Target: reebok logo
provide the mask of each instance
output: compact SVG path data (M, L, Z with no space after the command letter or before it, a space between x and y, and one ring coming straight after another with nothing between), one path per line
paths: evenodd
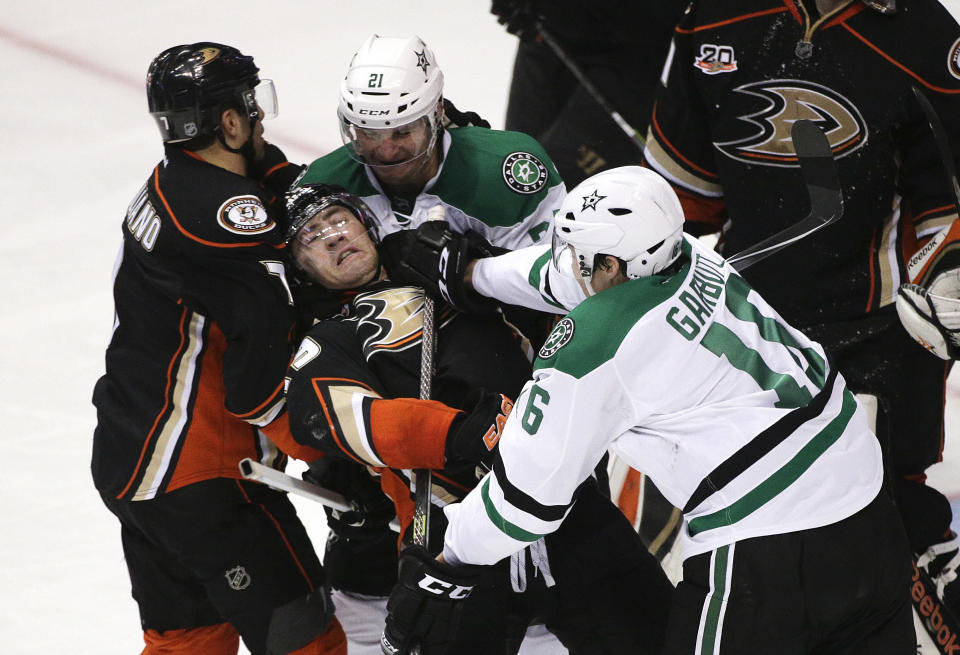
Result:
M945 619L945 612L939 599L928 585L927 581L914 561L911 591L911 596L914 606L926 625L928 631L937 643L943 653L947 655L960 655L960 644L957 640L956 629L947 624L949 619Z
M916 253L910 258L907 267L907 271L910 281L917 281L923 269L928 263L928 258L946 239L948 230L942 230L935 235Z

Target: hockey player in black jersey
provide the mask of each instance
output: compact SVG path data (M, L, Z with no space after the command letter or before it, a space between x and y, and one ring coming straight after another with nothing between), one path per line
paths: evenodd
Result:
M925 470L941 458L944 430L945 382L950 366L917 348L903 328L894 309L899 287L908 282L927 287L934 280L956 280L955 250L957 229L947 237L958 211L933 136L913 88L927 97L944 121L955 153L960 151L960 26L937 0L734 0L720 3L695 0L677 28L648 132L646 162L675 185L691 225L703 232L722 230L722 252L734 253L783 228L806 212L804 190L797 182L797 161L788 132L796 119L813 119L830 140L844 192L845 213L841 221L751 267L744 276L783 316L825 347L852 388L872 405L891 483L918 562L941 580L948 603L960 608L960 583L955 582L959 560L948 500L925 483ZM924 332L928 344L938 335L944 356L951 336L932 326ZM960 287L947 283L947 292L960 297ZM917 305L930 318L931 310L923 299Z
M300 275L322 285L332 295L346 300L343 316L315 323L303 340L289 370L288 406L293 443L283 449L306 461L332 457L347 458L374 471L393 500L404 530L412 517L409 468L434 468L433 501L438 508L462 498L477 482L477 466L489 468L511 401L531 368L516 337L497 313L466 316L443 304L437 307L437 346L434 400L417 400L420 373L423 290L392 283L380 265L375 237L367 230L377 222L359 198L327 185L305 185L289 193L291 256ZM528 624L538 618L574 653L658 652L665 627L666 609L672 587L627 521L590 478L578 492L579 502L556 535L499 564L497 575L479 586L461 617L442 615L442 603L434 619L448 629L437 642L421 644L423 655L446 653L516 653ZM402 553L400 575L402 585L425 551L408 545ZM432 543L441 544L445 521L439 509L431 520ZM394 634L401 649L410 646Z
M106 506L119 518L124 552L144 631L145 653L236 655L240 636L252 654L345 655L346 641L333 612L321 565L287 495L241 479L237 463L246 456L277 467L286 460L270 438L287 430L282 383L291 352L290 335L294 320L292 298L285 277L281 194L301 168L287 163L281 151L263 139L263 120L276 111L272 81L261 80L252 58L227 45L203 42L169 48L153 59L146 78L149 107L164 140L164 156L128 208L122 227L123 243L114 278L115 319L104 374L92 394L98 417L93 446L92 474Z

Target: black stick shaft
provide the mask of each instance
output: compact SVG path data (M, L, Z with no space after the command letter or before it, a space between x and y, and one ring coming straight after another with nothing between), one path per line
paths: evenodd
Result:
M549 31L545 29L542 23L538 21L535 26L542 39L583 87L632 141L642 153L645 148L645 140L622 116L613 106L605 96L601 93L580 68L569 56Z

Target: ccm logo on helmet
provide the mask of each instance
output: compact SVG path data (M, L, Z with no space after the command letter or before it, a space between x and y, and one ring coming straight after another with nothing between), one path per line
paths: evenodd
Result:
M422 589L432 594L439 596L446 597L452 600L461 600L467 598L473 590L473 586L469 586L455 585L445 581L436 578L428 574L424 574L424 577L419 581L418 586Z
M391 110L387 109L378 110L376 109L364 109L362 108L358 110L359 115L382 116L389 115Z

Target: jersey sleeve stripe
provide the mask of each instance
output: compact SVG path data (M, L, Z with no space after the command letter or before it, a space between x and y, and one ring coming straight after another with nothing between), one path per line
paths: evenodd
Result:
M565 312L568 310L556 299L550 291L549 284L549 272L548 263L551 257L552 251L548 250L535 260L528 275L528 281L532 288L537 289L545 302L556 307ZM541 271L546 270L546 274L541 278ZM541 288L541 279L544 281L544 288ZM548 295L543 295L545 290Z
M800 477L826 450L840 438L857 408L857 403L852 393L844 387L842 405L838 415L802 447L796 455L752 490L735 502L710 514L694 518L688 522L688 531L691 536L710 530L736 523L754 512L783 491Z
M506 502L520 510L544 522L553 522L561 520L569 509L569 504L563 505L546 505L539 502L512 484L509 480L500 457L494 457L493 472L502 491Z
M173 373L175 364L186 347L187 337L185 330L186 319L190 312L184 305L178 328L180 337L180 342L167 367L166 382L164 393L164 404L154 421L145 440L136 466L131 477L116 498L121 499L128 491L141 472L141 467L148 451L152 445L154 434L161 419L166 415L171 401L170 390L173 383Z
M543 536L525 530L507 520L498 512L494 502L490 499L489 490L490 478L489 475L482 485L481 490L481 495L487 515L492 524L507 536L520 541L528 542L532 542L536 541Z
M284 384L282 380L269 397L258 406L248 412L242 413L229 412L234 416L240 419L254 424L260 427L268 423L279 414L279 409L282 408L284 400ZM275 406L279 401L280 407Z

